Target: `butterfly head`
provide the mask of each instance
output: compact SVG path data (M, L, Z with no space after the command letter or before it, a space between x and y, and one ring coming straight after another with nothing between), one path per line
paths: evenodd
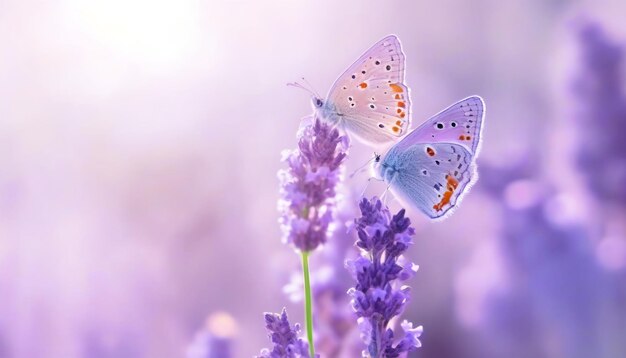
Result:
M311 96L311 102L315 116L323 119L331 123L336 123L340 119L338 115L335 107L330 103L325 101L317 96Z
M316 110L322 108L324 105L324 101L320 98L316 96L312 96L311 99L312 104L315 111Z
M371 171L371 175L377 179L382 179L381 170L381 154L374 152L374 156L371 161L372 162Z

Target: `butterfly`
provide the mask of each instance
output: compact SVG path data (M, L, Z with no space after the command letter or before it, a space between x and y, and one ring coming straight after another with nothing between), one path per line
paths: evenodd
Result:
M400 141L390 148L384 156L375 155L373 168L374 176L385 181L389 189L399 201L406 205L411 205L417 208L433 219L443 218L451 214L454 208L458 206L463 196L477 180L476 159L480 151L482 126L485 114L485 104L480 96L471 96L460 101L441 111L408 134Z
M402 50L400 42L395 35L389 35L378 42L368 50L341 75L337 79L331 88L325 100L314 95L312 101L315 116L339 127L365 143L375 145L381 145L395 141L405 133L409 127L410 107L409 88L404 84L405 70L405 56Z

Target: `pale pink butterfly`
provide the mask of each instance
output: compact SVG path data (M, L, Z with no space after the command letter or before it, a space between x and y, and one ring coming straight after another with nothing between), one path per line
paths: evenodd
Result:
M462 198L476 181L478 177L476 166L476 159L480 150L483 124L485 113L485 104L480 96L471 96L456 103L440 112L422 124L389 149L385 155L375 155L373 170L374 176L385 181L389 189L402 204L409 205L420 210L432 219L446 218L460 203Z
M405 56L402 50L400 42L395 35L389 35L378 42L368 50L341 75L337 79L331 88L325 101L314 94L312 101L316 117L334 124L363 142L374 145L380 145L395 141L408 130L411 104L409 96L409 89L405 84Z

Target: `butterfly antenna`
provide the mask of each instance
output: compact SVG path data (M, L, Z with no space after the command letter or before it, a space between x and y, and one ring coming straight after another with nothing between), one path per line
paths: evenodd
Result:
M316 95L316 97L321 98L321 97L317 91L314 88L309 81L307 81L305 77L303 77L301 78L304 83L307 84L311 92L315 94L313 95Z
M308 88L297 82L291 82L286 84L288 85L287 86L295 87L304 90L314 96L318 96L317 95L312 89Z
M370 164L375 158L373 158L369 160L364 164L362 165L358 168L351 174L349 176L350 179L354 177L355 175L364 171L368 168L365 167Z
M367 182L362 192L361 193L360 197L364 197L365 193L367 190L372 180L379 181L385 181L374 177L369 177L371 178L368 178Z

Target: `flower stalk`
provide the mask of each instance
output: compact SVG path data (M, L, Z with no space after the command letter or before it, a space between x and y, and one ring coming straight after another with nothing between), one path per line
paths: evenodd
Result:
M309 349L311 357L315 357L314 340L313 333L312 310L312 300L310 280L309 273L309 252L303 251L301 255L302 257L302 264L304 280L305 302L305 314L306 324L307 338L309 342Z

